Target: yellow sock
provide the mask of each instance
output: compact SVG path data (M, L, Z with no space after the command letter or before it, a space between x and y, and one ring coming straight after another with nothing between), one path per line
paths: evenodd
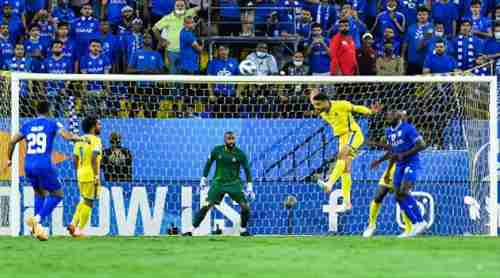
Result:
M412 228L412 224L411 221L405 213L403 213L403 216L402 216L405 227L404 226L404 231L408 233L409 232L410 232Z
M376 225L377 220L381 205L381 203L377 203L374 201L372 201L370 205L369 216L369 226L373 226Z
M80 212L80 216L79 225L80 230L83 230L87 224L89 220L91 215L92 209L91 207L84 203L83 202L82 207Z
M333 170L331 173L327 182L327 185L331 188L337 181L342 175L344 172L346 164L345 160L339 159L337 161Z
M341 176L342 180L342 192L343 200L344 204L350 204L351 202L351 188L352 184L351 173L345 173Z
M80 213L83 201L80 201L77 206L71 222L71 224L76 225L74 226L78 225L78 223L80 219Z

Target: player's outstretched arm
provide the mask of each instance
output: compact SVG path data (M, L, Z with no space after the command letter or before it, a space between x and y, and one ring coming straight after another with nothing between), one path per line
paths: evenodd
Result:
M391 158L392 156L391 152L389 151L387 151L383 156L379 158L374 160L370 165L370 169L374 169L378 167L381 163Z
M353 112L365 115L370 115L378 113L382 110L382 107L380 103L376 102L370 106L370 108L367 107L362 105L352 105L352 110Z
M408 157L416 154L426 149L427 148L427 144L425 142L422 137L417 138L417 139L413 148L403 153L393 155L393 156L392 160L399 161L405 160Z
M24 139L24 135L21 133L16 133L11 139L8 146L8 152L7 167L10 167L11 165L12 156L15 148L15 145L19 142Z
M60 136L64 139L68 141L77 142L86 141L83 138L70 132L69 132L62 128L60 128L59 133Z
M204 188L204 187L208 186L208 176L212 165L217 155L216 153L216 149L213 149L211 152L209 157L205 164L203 171L203 175L200 182L200 187Z

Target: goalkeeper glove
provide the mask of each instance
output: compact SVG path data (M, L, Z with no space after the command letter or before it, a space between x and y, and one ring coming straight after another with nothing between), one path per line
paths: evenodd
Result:
M248 182L246 187L244 191L244 194L246 198L249 202L253 201L255 198L255 193L253 191L253 184L250 182Z
M202 177L200 181L200 187L201 191L205 190L208 186L208 184L209 182L207 177Z

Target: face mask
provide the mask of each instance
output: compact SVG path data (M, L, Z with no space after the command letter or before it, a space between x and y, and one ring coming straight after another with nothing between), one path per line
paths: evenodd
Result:
M55 51L51 52L54 54L52 55L59 56L63 53L61 52L53 52Z
M293 64L298 67L303 65L303 61L299 61L295 60L294 59Z
M175 9L175 14L179 16L185 14L185 9L179 9L181 10Z
M438 37L443 37L444 36L444 32L437 32L436 30L435 35Z
M396 10L396 7L388 6L387 9L388 11L392 12Z
M500 32L495 32L495 38L498 40L500 40Z
M265 57L267 53L259 51L256 51L256 53L257 57L261 58Z

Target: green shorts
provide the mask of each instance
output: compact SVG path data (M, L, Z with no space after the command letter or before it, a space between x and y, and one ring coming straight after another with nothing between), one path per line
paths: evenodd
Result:
M246 203L247 201L243 192L242 186L241 182L236 184L223 184L225 185L214 184L210 187L207 198L207 201L218 205L223 199L226 193L228 194L232 200L238 203Z

